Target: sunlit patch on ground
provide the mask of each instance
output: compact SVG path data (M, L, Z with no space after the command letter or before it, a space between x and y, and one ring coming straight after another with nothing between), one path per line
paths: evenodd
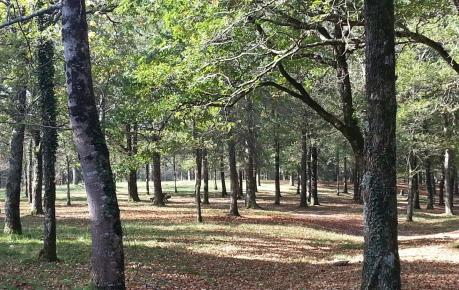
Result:
M219 197L217 192L211 193L211 204L203 207L204 224L196 224L194 214L195 208L191 194L192 184L184 182L179 185L185 191L172 197L167 206L160 208L153 207L145 194L141 193L142 203L127 202L126 185L121 183L118 189L125 238L126 274L127 285L132 289L351 289L359 289L362 254L362 207L352 202L350 193L338 197L332 188L324 186L320 192L321 205L300 210L294 188L283 183L282 206L273 205L272 183L261 186L258 199L263 210L244 210L243 201L239 202L241 217L228 217L228 199ZM0 234L0 288L34 289L38 288L57 289L83 288L88 285L90 250L89 220L83 186L72 188L73 205L66 207L64 188L59 188L57 213L58 221L58 254L61 260L58 264L38 262L37 257L41 245L42 217L29 216L29 206L23 198L21 207L24 235L20 237L11 237ZM400 214L399 239L402 264L402 277L405 289L459 289L459 246L459 217L445 217L440 209L429 212L423 209L417 212L413 224L404 222L405 199L400 198ZM171 184L165 182L164 186L167 191L171 191ZM0 194L0 205L3 209L3 196ZM342 261L349 261L348 265L342 265ZM143 183L139 182L139 188L143 188Z

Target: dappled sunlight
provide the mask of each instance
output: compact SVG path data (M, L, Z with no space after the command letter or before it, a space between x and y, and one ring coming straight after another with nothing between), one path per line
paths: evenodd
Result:
M248 210L244 208L244 200L239 201L241 217L228 216L228 198L220 198L218 192L212 192L210 204L203 207L204 224L196 223L194 200L188 191L173 196L165 207L154 207L145 195L141 195L142 202L128 202L125 185L118 189L123 226L126 263L127 285L132 288L147 287L165 289L180 288L184 285L193 285L192 289L231 289L229 280L244 286L240 289L284 289L289 288L321 289L325 282L330 289L357 289L359 285L363 242L362 205L352 203L350 195L337 196L333 189L320 189L321 206L299 208L295 189L283 184L283 195L280 206L273 206L272 184L266 184L259 189L258 200L262 210ZM0 279L11 285L37 285L34 277L41 277L40 281L64 288L70 288L76 285L86 286L89 269L91 242L88 209L85 201L77 200L70 206L65 205L65 192L59 192L57 206L58 230L58 254L61 261L57 264L45 264L37 260L38 252L42 245L41 241L43 217L29 215L29 205L23 201L21 208L24 233L23 237L11 237L0 234L0 255L4 258L0 262L2 268L21 260L13 270L0 273ZM415 213L414 223L405 223L404 218L404 201L403 196L400 200L400 229L399 240L404 280L431 283L429 276L420 276L414 272L432 265L431 274L447 278L447 282L437 289L453 289L459 279L459 274L444 268L459 265L459 249L452 244L459 240L459 218L444 216L440 209L432 211L421 210ZM182 182L181 186L191 191L192 183ZM80 191L71 193L83 200L85 194ZM308 278L314 275L321 275L321 282ZM164 186L167 190L171 184L165 182Z

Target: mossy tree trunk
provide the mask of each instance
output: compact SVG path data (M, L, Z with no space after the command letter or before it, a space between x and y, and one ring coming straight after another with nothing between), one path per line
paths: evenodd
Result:
M365 171L362 181L362 195L364 203L364 256L361 289L401 289L400 264L398 250L397 227L396 163L396 112L397 108L395 86L396 77L395 72L394 0L365 0L364 5L365 33L366 79L366 110L365 149L364 153Z
M43 157L44 209L44 229L43 248L40 254L42 259L49 261L57 261L56 236L56 216L55 211L56 189L55 173L56 153L58 144L56 124L57 112L57 102L54 91L54 45L51 41L40 38L37 50L38 72L37 70L41 108L41 114L43 125L43 135L42 139Z

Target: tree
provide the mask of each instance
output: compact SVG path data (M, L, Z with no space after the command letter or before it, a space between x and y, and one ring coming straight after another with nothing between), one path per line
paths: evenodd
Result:
M228 143L229 164L230 174L231 191L230 204L230 209L229 214L233 216L239 216L238 206L237 202L239 193L239 185L237 169L236 158L236 144L234 140L234 136L230 136ZM232 135L231 131L229 135Z
M434 177L431 170L431 158L429 155L425 160L425 165L426 185L428 193L428 200L426 209L433 209L434 207L435 183Z
M164 194L162 190L161 179L161 155L157 148L156 150L154 150L152 154L153 172L152 172L154 187L154 202L153 200L154 205L159 206L164 206L165 204L164 198Z
M256 180L254 168L255 143L254 138L254 131L253 108L253 101L247 97L245 106L246 128L245 136L246 150L246 162L245 166L246 184L246 208L260 208L256 202L256 193L255 186Z
M395 127L396 123L395 62L394 0L365 0L364 5L365 31L365 52L366 62L365 73L367 112L367 122L364 157L365 163L365 171L362 184L362 192L364 203L364 256L361 289L400 289L401 285L397 235L396 161Z
M114 181L109 159L109 154L100 125L93 90L85 4L85 0L63 0L62 5L62 36L63 40L68 99L69 114L77 150L83 172L88 199L88 206L91 217L92 247L92 281L97 288L106 289L125 289L124 274L124 257L121 222Z
M317 147L315 144L310 147L311 154L311 178L312 190L311 194L313 201L313 205L320 205L318 195L318 152Z
M301 177L301 182L300 203L300 207L306 207L308 206L307 195L307 191L308 175L308 171L307 167L308 163L308 150L306 137L307 133L303 128L301 136L301 163L300 167Z
M33 185L32 202L31 215L40 215L44 214L43 210L42 201L42 194L43 172L43 163L42 152L41 135L40 130L33 130L31 133L33 141L34 146L33 147L34 163L33 168Z
M5 221L4 232L10 234L22 234L22 229L20 217L20 197L22 172L23 154L23 148L25 125L23 124L26 101L26 88L22 87L18 87L14 99L14 114L13 119L16 124L13 127L10 144L9 165L5 197Z
M134 127L127 123L126 128L126 147L129 157L133 157L137 152L137 145L138 147L137 136L138 133L137 128L137 124L134 124ZM128 179L128 193L131 200L135 202L139 202L140 200L138 193L137 180L137 169L132 167L129 168L128 176L127 181Z
M418 187L417 162L415 154L413 150L411 150L409 156L408 155L409 171L409 181L407 211L407 215L406 219L409 223L413 221L413 216L415 205L415 199L416 193L417 191L419 195Z
M208 149L204 148L202 150L202 158L203 178L204 185L203 198L203 204L209 204L209 174L208 157L207 150Z
M37 49L38 69L37 73L38 77L38 85L40 94L41 112L43 124L43 136L42 140L43 154L43 172L44 194L44 246L39 255L46 261L57 261L56 242L56 226L55 205L56 193L55 170L57 144L57 131L56 127L57 109L57 103L54 91L54 45L51 41L40 38ZM45 21L39 18L39 30L44 31L41 21Z

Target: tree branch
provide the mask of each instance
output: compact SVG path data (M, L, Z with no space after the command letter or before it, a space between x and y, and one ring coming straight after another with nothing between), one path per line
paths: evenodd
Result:
M459 63L455 60L453 58L443 46L440 42L437 42L417 32L413 32L409 30L405 27L401 27L404 29L401 31L396 31L396 36L409 38L413 40L418 43L421 43L428 46L438 52L438 53L447 63L451 67L459 74Z
M57 3L59 4L52 5L46 8L41 9L26 16L21 16L0 24L0 29L2 29L10 26L16 23L24 22L32 19L38 16L49 14L51 14L55 11L60 9L61 7L61 3Z

